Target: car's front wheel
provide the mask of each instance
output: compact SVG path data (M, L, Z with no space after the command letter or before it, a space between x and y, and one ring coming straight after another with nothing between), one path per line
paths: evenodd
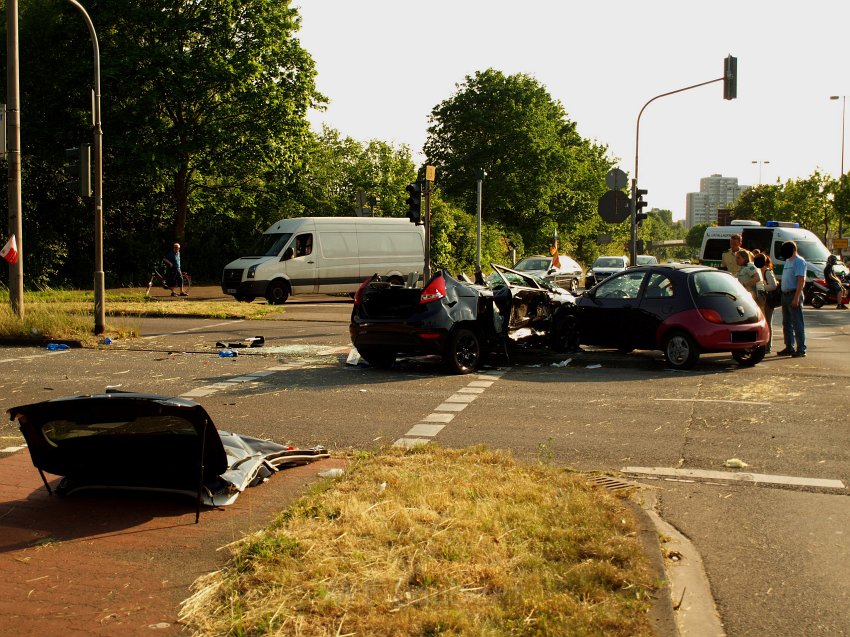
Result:
M569 290L572 295L576 295L578 291L579 286L579 282L577 278L572 278L569 284Z
M479 366L482 358L480 341L476 333L467 329L461 328L454 331L449 341L448 349L444 357L445 362L448 368L455 373L464 374L474 372Z
M578 351L580 348L580 338L578 317L573 314L564 314L556 318L553 331L552 348L559 353Z
M755 365L762 361L766 353L766 346L759 346L750 349L742 350L736 350L731 353L733 357L739 365L746 367L754 366Z
M269 286L266 292L266 298L268 303L272 305L281 305L285 303L290 293L288 284L284 281L274 281Z
M663 351L668 364L675 369L690 369L695 365L699 357L699 351L695 342L687 333L678 331L670 334L665 337L663 345Z

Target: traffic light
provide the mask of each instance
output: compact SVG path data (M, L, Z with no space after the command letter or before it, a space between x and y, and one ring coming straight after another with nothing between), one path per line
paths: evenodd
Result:
M68 183L73 187L77 187L81 196L88 197L92 195L91 180L91 144L84 144L79 147L67 149L65 151L65 157L70 162L66 168L68 173L72 178Z
M647 205L647 202L642 199L644 195L648 192L646 189L635 189L635 202L636 220L636 224L640 225L640 223L648 217L648 213L640 211Z
M730 55L725 58L724 63L723 88L723 95L724 99L729 100L736 99L737 95L737 58Z
M406 202L409 208L408 213L408 217L410 221L418 225L421 225L421 202L422 186L421 181L407 185L406 189L409 194L409 196Z

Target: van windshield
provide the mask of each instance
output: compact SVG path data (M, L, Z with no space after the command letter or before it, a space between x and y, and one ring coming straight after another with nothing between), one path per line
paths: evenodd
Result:
M249 254L244 256L251 257L278 256L284 247L291 239L293 233L267 233L262 235L257 242L252 248Z
M830 254L829 250L824 245L818 241L796 241L797 245L798 253L804 260L812 262L825 262Z

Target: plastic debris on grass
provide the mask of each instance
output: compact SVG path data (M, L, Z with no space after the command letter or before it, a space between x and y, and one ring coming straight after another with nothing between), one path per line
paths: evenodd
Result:
M745 468L751 466L738 458L732 458L725 461L724 466L728 468Z

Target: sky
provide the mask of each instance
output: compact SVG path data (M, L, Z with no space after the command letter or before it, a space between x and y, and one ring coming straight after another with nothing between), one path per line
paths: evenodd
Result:
M318 90L330 100L327 110L309 114L317 131L324 123L359 141L375 139L410 147L417 165L423 161L429 114L441 102L453 96L466 77L491 67L506 74L523 73L533 76L565 109L581 135L605 146L620 168L633 177L637 118L644 104L657 95L722 77L724 57L731 54L738 60L737 100L723 100L722 81L653 101L642 113L639 131L639 186L647 190L648 207L672 210L674 219L685 219L686 193L698 191L700 178L715 174L736 177L745 185L808 177L816 170L836 177L841 173L843 99L830 100L830 96L850 96L850 3L845 0L713 0L706 2L651 0L530 0L510 2L499 0L295 0L303 21L297 37L316 62Z

